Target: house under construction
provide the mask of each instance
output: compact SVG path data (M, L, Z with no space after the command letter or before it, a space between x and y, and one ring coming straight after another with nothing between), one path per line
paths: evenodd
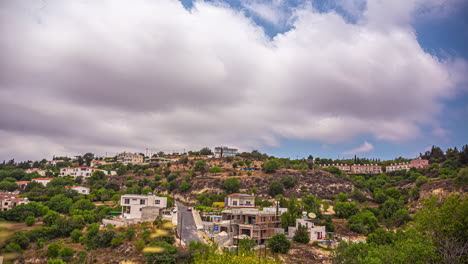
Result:
M282 230L278 211L273 210L267 211L261 211L257 209L246 208L242 209L236 209L226 210L222 212L222 220L218 223L220 230L232 235L233 243L237 244L238 240L247 237L247 236L256 241L257 243L262 244L269 238L278 233L283 233L283 228Z

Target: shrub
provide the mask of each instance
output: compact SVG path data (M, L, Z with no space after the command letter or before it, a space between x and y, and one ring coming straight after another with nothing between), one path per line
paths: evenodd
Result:
M46 253L47 257L51 258L55 258L58 257L60 249L60 244L56 242L49 244L48 248Z
M63 247L65 248L60 249L58 253L58 256L62 259L66 260L70 260L74 255L74 250L68 247Z
M355 214L359 211L355 203L343 202L337 202L334 208L335 214L338 218L348 218Z
M187 182L182 182L184 183L180 184L179 188L181 192L186 192L191 186L191 184Z
M117 247L121 245L123 243L123 239L118 237L114 238L111 241L110 245L113 247Z
M71 233L70 236L72 240L74 243L78 243L80 239L80 238L82 235L82 231L78 229L74 229Z
M356 232L363 234L368 234L373 232L377 227L377 219L373 213L369 211L366 210L358 213L350 217L348 225L349 225L350 229Z
M270 160L270 161L265 162L262 166L265 173L274 173L278 169L280 165L278 161L274 160Z
M288 240L284 234L277 234L267 240L267 244L270 249L275 253L279 253L286 254L289 250L291 246L291 242Z
M142 239L137 240L134 244L134 245L136 249L136 250L141 251L146 245L145 241Z
M29 216L25 219L25 223L27 226L31 226L35 224L35 217L33 216Z
M289 175L284 177L279 181L284 185L284 187L287 189L293 188L296 184L297 183L297 179Z
M225 180L224 181L222 187L226 192L228 194L239 192L240 184L240 182L238 178L229 178Z

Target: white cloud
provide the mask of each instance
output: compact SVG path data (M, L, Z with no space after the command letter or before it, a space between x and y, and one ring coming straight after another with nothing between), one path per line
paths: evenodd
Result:
M368 152L374 149L374 146L370 143L366 141L362 144L362 145L354 149L347 151L346 151L342 154L347 155L351 155Z
M169 0L128 2L123 0L91 1L53 1L36 7L28 2L15 1L0 6L0 36L9 36L0 38L0 78L0 159L17 158L24 159L41 158L55 152L78 154L85 151L103 152L140 151L146 149L193 149L221 144L235 146L248 150L265 146L277 146L281 137L319 141L326 144L342 142L366 134L379 140L400 141L418 137L421 125L433 124L433 116L440 111L440 99L455 94L457 85L462 79L465 62L450 59L442 60L427 53L421 48L411 27L400 23L382 29L376 15L358 24L349 24L336 12L320 13L308 7L296 10L292 29L269 40L263 30L241 12L223 5L198 1L189 12L178 2ZM385 22L400 17L391 15Z

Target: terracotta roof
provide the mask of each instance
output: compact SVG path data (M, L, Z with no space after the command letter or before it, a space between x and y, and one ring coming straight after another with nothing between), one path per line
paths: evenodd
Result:
M20 185L30 183L30 181L17 181L16 184Z
M37 180L53 180L53 178L36 178L31 180L34 180L32 181Z
M234 193L227 196L230 197L255 197L253 196L248 194Z

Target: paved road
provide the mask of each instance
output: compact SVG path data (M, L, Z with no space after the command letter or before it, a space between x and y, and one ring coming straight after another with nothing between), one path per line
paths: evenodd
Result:
M178 217L177 222L178 232L181 232L182 241L188 246L190 241L195 241L195 242L199 241L201 242L193 216L191 211L187 211L187 207L182 204L178 202L177 203L177 211L178 209L177 215Z

